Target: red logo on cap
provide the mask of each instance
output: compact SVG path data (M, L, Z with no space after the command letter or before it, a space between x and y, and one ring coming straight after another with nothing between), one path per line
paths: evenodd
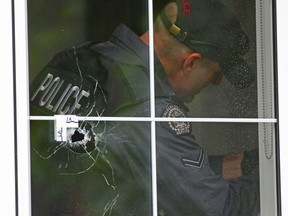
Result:
M190 2L186 0L182 0L182 14L190 14L191 3Z

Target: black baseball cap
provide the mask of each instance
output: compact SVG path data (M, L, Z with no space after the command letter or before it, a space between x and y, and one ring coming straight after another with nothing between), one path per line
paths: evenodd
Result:
M244 88L249 86L254 80L254 76L247 62L244 61L243 57L249 50L249 40L246 34L242 29L239 21L235 15L226 7L221 3L215 0L176 0L178 7L178 15L175 23L171 23L164 12L163 10L160 16L163 23L167 30L179 41L194 51L201 53L204 57L212 60L218 62L227 80L234 86L238 88Z

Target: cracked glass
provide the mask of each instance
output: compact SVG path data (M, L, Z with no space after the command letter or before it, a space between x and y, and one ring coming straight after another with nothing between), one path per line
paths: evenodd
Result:
M39 3L28 0L30 76L30 115L35 117L30 123L31 145L31 183L32 215L146 215L152 214L152 204L150 145L150 123L146 122L106 120L100 118L113 116L120 117L148 117L150 112L149 93L148 49L144 43L139 45L138 36L147 29L147 3L143 1L132 2L102 1L100 8L99 1L76 1L52 2L47 1L41 4L45 9L39 18ZM143 155L136 154L135 143L142 149ZM125 37L126 32L130 31L126 25L134 31L129 38ZM127 208L133 202L142 204ZM129 45L128 40L135 40L136 44ZM113 101L112 106L106 106L109 101ZM136 66L130 63L134 61L139 61ZM125 52L118 53L119 49L125 49ZM129 134L140 134L133 138ZM53 119L43 120L43 116ZM143 80L140 84L136 78ZM131 18L138 14L137 19Z
M150 128L148 123L138 122L85 122L80 128L72 129L74 137L77 130L76 137L81 141L73 140L69 140L61 142L56 142L53 138L53 133L51 130L52 121L33 121L31 125L31 134L34 134L31 139L32 173L32 215L128 215L132 213L135 215L151 215L152 210L151 201L151 189L150 148L149 140L128 140L132 138L126 133L136 133L134 129L142 128L142 132L136 132L143 137L150 137ZM135 150L135 143L141 142L144 154L140 155L131 152ZM131 203L142 203L140 205L130 206ZM83 133L83 137L78 135ZM49 134L49 129L52 134Z
M29 59L30 97L31 184L32 216L67 215L76 216L137 215L150 216L189 215L261 215L273 215L276 210L275 202L268 203L276 200L276 178L275 121L273 75L269 69L273 64L264 59L272 59L272 51L269 46L270 38L262 35L268 28L262 15L269 11L263 1L258 2L245 0L226 1L200 0L180 0L168 5L169 0L153 2L154 41L153 70L149 61L149 54L148 9L148 1L116 0L103 1L77 0L56 2L46 0L39 2L28 0ZM175 4L180 18L170 26L174 14ZM271 194L271 200L261 196L259 191ZM165 13L158 16L166 4ZM194 25L188 25L187 15ZM220 40L220 45L213 40ZM234 30L230 33L229 26Z

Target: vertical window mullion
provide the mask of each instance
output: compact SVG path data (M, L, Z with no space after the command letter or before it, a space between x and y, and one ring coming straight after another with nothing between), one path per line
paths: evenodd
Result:
M153 216L157 216L158 215L157 204L157 179L156 158L156 135L155 108L155 104L154 71L154 42L153 21L153 0L148 0L148 15L149 37L149 59L150 81L150 106L151 128L151 150L152 178L152 198Z
M16 0L14 1L15 35L15 56L16 98L16 112L17 126L16 130L17 140L16 138L17 145L18 183L18 209L19 215L23 215L27 216L31 215L31 200L30 191L31 187L30 176L30 144L29 140L30 136L29 125L29 92L28 69L28 44L27 9L27 1Z

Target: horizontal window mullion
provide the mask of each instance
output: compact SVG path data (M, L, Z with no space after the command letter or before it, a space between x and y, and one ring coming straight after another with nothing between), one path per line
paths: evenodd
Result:
M95 117L89 116L90 117L81 116L77 116L77 119L80 121L129 121L133 122L137 121L142 122L171 122L169 121L176 122L197 122L226 123L224 122L231 123L277 123L277 119L275 118L188 118L190 117L184 118L180 118L158 117L102 117L104 116L99 117ZM30 116L30 120L57 120L57 116Z

